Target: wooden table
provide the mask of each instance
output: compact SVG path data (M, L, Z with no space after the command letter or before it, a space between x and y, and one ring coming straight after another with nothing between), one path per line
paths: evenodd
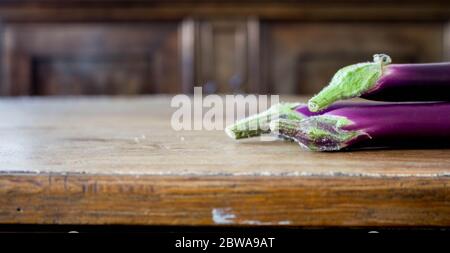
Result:
M221 131L174 131L170 126L170 118L175 109L170 107L170 97L108 98L96 98L0 99L0 223L63 224L132 224L155 225L217 225L348 226L450 226L450 150L384 150L349 152L319 153L303 151L295 143L250 141L236 142L230 139Z

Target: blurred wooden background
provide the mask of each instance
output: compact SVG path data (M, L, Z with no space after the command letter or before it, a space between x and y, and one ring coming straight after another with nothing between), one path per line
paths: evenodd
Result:
M400 0L396 1L380 0L306 0L300 1L276 0L215 0L211 1L187 0L1 0L0 5L0 94L8 96L29 95L122 95L165 93L191 93L194 86L203 86L206 93L253 93L310 94L318 91L325 85L338 68L351 63L370 60L372 54L382 52L390 54L396 62L423 62L449 60L450 56L450 1L438 0Z

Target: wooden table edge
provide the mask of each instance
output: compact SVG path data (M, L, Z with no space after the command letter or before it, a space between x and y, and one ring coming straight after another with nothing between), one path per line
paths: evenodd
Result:
M294 226L317 227L443 227L450 225L450 177L408 177L302 176L248 176L144 175L27 173L0 174L0 224L58 224L99 225L103 224L201 226Z

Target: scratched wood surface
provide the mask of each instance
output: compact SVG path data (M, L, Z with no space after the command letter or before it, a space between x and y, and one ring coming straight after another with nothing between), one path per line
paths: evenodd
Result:
M268 142L254 141L236 142L230 139L221 131L173 131L169 124L174 108L170 108L170 97L115 98L97 97L98 98L6 99L0 101L0 223L79 224L125 224L200 225L227 224L252 225L345 226L413 226L450 226L450 150L385 150L329 153L316 153L303 151L296 144L278 141ZM290 97L285 100L303 100Z

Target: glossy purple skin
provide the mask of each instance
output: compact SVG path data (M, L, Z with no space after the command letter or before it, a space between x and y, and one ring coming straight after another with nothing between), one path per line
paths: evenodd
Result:
M335 103L324 109L318 112L311 112L308 108L306 104L303 104L297 107L295 110L300 113L304 116L307 117L321 115L328 112L341 108L345 107L349 107L359 105L366 105L369 103L357 103L345 102L341 102L339 103Z
M355 123L342 128L345 130L351 130L362 131L370 136L363 135L356 139L350 144L360 144L363 146L409 146L423 145L444 146L450 146L450 103L441 102L439 103L419 103L385 104L360 104L352 106L343 107L328 111L323 115L332 115L345 117Z
M412 64L392 64L385 67L382 75L372 90L365 93L361 97L372 100L383 101L450 101L450 62L444 63Z

